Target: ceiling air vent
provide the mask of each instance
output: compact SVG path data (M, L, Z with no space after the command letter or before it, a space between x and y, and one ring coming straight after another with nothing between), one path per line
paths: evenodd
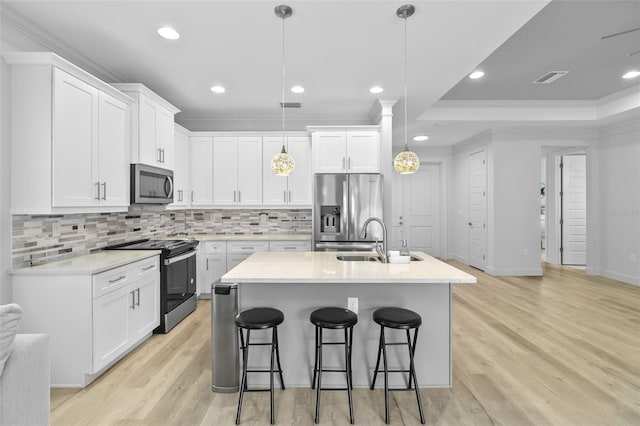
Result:
M282 108L301 108L301 103L299 102L286 102L284 103L280 102L281 109Z
M534 84L548 84L553 82L569 73L569 71L550 71L532 82Z

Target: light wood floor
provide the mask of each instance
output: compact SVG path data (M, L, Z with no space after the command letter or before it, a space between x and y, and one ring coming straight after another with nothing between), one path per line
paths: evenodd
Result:
M457 286L454 291L454 385L452 389L422 389L422 395L428 425L640 425L640 287L588 276L581 270L546 265L543 277L493 277L455 262L450 263L477 276L479 284ZM155 335L84 390L72 389L52 389L51 425L232 425L238 396L211 393L210 348L210 302L200 301L197 310L168 335ZM313 425L314 395L311 389L288 389L276 395L276 423L282 425ZM383 393L357 388L354 397L356 424L384 425ZM324 392L320 424L349 424L345 392ZM394 392L392 396L391 423L395 425L419 425L414 396L411 392ZM269 423L268 393L252 393L246 395L242 420L243 425L265 425Z

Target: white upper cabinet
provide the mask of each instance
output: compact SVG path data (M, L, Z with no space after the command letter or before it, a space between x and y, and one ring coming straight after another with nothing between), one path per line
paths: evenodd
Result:
M209 206L213 205L213 138L210 136L190 136L190 177L191 193L190 198L191 206Z
M380 136L377 126L361 126L361 128L348 128L342 129L334 127L329 128L314 126L307 129L312 132L313 173L380 173Z
M187 130L177 124L175 125L174 146L174 202L169 207L189 207L191 198L189 181L190 175L190 154L189 135Z
M285 145L289 154L294 158L295 168L292 174L287 177L275 175L271 170L271 161L274 155L280 152L283 144L282 136L263 137L263 174L262 179L263 205L278 206L310 206L312 202L312 179L311 156L311 139L307 136L287 136Z
M53 53L14 52L3 55L11 67L11 83L12 195L11 208L13 214L37 214L98 211L125 211L129 203L129 110L132 99Z
M213 200L215 206L249 205L262 205L262 136L215 136L213 140Z
M174 115L181 111L143 85L136 83L121 83L114 86L134 99L131 116L131 163L140 163L172 170L174 166Z

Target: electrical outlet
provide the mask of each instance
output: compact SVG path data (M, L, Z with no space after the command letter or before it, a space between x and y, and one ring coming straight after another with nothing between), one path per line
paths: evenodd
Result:
M630 253L630 261L633 262L637 262L637 257L635 253Z
M357 314L358 312L358 298L356 297L348 297L347 304L347 309Z

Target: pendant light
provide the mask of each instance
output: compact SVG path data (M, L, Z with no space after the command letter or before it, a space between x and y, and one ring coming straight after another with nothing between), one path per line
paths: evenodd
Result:
M407 140L407 29L406 22L408 17L412 16L415 11L415 7L412 5L403 5L397 9L397 16L404 19L404 143L405 141L404 149L394 159L394 169L401 174L408 174L415 173L418 169L420 165L420 161L417 155L413 152L409 150Z
M288 176L295 170L295 162L292 156L287 153L285 145L285 31L284 33L285 25L284 23L286 18L292 15L292 8L286 5L280 5L275 7L274 11L277 17L282 18L282 99L281 103L282 115L282 123L283 143L281 152L274 155L271 161L271 168L273 173L279 176Z

